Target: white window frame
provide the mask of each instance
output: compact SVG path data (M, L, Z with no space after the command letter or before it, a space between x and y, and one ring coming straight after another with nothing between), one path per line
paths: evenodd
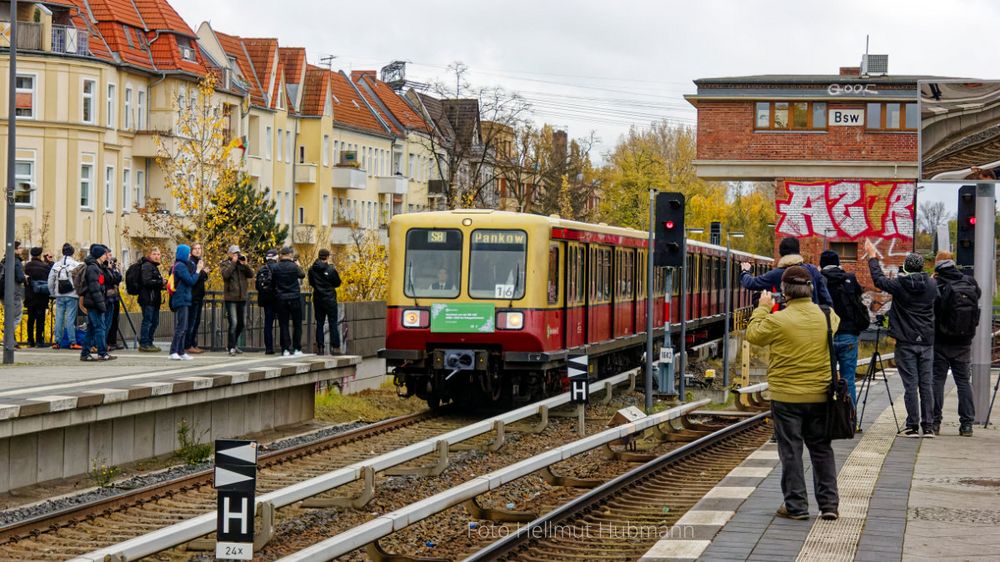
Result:
M290 192L286 191L283 193L284 199L284 203L283 207L285 212L285 224L291 224L292 218L292 210L291 205Z
M284 147L284 142L283 129L279 128L277 130L276 157L276 160L280 162L283 158L284 152L283 145Z
M95 99L95 95L98 81L86 78L81 80L81 122L87 124L96 124L97 120ZM86 92L88 84L90 87L90 93ZM90 119L87 118L87 113L89 107Z
M124 130L131 130L133 125L131 112L132 94L132 88L127 86L125 89L124 106Z
M143 170L137 168L135 175L134 200L139 207L144 207L145 205L146 192L145 179L145 174Z
M111 165L105 165L104 192L104 211L111 214L114 210L115 189L116 171L115 166Z
M292 163L294 156L294 144L292 138L292 130L285 130L285 146L286 152L285 159L286 163Z
M272 140L273 131L271 126L267 126L266 128L264 152L265 158L267 160L271 160L272 156L272 146L273 138Z
M15 163L15 187L25 180L30 185L29 198L28 202L15 202L15 207L20 208L33 208L36 204L37 183L35 177L36 167L36 163L34 155L30 158L16 158ZM28 164L30 167L30 172L27 176L23 175L17 175L16 164L20 163Z
M339 165L339 156L341 148L339 140L333 140L333 162L334 166Z
M330 198L328 194L322 194L321 222L322 226L329 226L330 207Z
M123 213L128 213L132 211L131 196L131 170L129 166L123 167L122 186L122 209Z
M80 206L81 210L92 211L94 207L93 194L94 166L92 163L80 163L80 169L79 180ZM88 173L85 178L84 170L87 169Z
M112 129L115 129L117 125L116 120L117 89L115 83L110 83L107 85L106 100L106 126Z
M328 167L330 163L330 139L329 135L323 135L322 148L322 164L324 167Z
M33 120L37 118L37 93L38 75L33 73L17 73L16 78L30 78L32 81L32 86L30 89L20 88L16 88L15 96L16 94L30 93L32 98L31 109L31 115L16 115L16 119L22 119Z
M137 92L137 130L145 130L146 126L146 94L145 90L140 88Z

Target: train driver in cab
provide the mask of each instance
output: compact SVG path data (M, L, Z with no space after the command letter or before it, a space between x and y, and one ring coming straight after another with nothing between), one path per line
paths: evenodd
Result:
M430 290L446 291L450 291L454 290L454 285L449 282L449 273L447 268L443 267L438 270L437 277L437 281L431 284Z

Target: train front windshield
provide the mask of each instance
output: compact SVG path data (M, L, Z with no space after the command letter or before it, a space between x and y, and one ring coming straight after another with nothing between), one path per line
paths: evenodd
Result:
M404 294L410 297L423 298L456 298L460 292L462 265L462 232L454 229L431 229L415 228L407 231L404 282Z
M525 268L527 241L527 235L524 231L504 230L474 230L471 235L470 274L469 297L481 299L520 299L525 295Z

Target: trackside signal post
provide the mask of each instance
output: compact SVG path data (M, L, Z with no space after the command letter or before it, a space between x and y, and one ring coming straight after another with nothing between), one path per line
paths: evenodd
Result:
M686 249L685 208L685 197L683 193L675 192L663 192L656 195L655 202L655 217L651 216L651 223L655 229L654 251L651 266L647 268L647 363L648 383L651 387L652 367L653 311L654 283L653 267L681 268L681 330L680 369L681 385L680 399L683 403L684 341L686 334L685 313L685 261ZM668 390L665 384L669 379L670 372L673 368L673 354L670 345L670 317L665 316L665 351L661 351L660 368L660 392L673 391L672 384ZM665 301L669 305L671 293L670 283L672 276L668 274ZM651 409L651 388L647 395L647 411Z
M255 441L219 439L215 443L215 474L214 485L218 492L217 532L216 559L252 560L253 556L257 446Z

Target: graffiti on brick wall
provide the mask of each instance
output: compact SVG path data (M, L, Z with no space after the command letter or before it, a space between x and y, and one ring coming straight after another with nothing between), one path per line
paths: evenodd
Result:
M779 235L801 238L815 236L856 239L863 236L885 239L912 239L914 223L914 200L916 185L911 182L848 181L807 182L785 182L788 199L776 201L776 206L779 217L776 230Z

